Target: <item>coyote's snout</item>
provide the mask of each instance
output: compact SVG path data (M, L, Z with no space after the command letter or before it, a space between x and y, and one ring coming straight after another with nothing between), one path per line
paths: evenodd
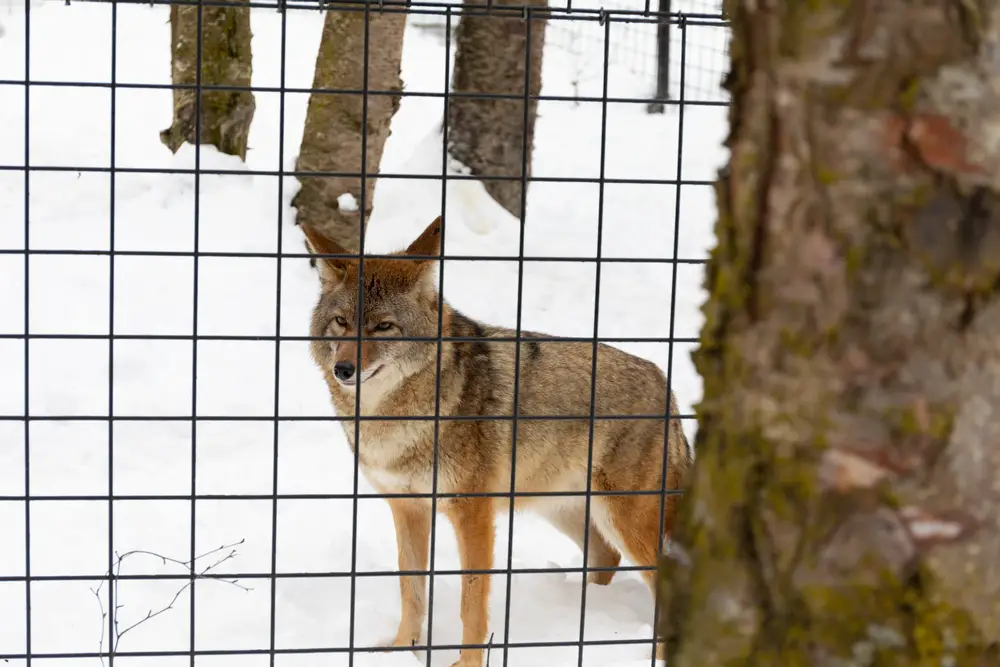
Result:
M382 364L377 361L373 363L370 356L372 347L370 343L363 342L361 352L361 367L357 366L356 362L357 356L357 344L353 341L342 341L337 347L333 357L333 377L345 388L353 387L374 377L382 368Z
M322 289L311 323L312 344L311 353L324 375L339 416L354 416L360 405L359 442L355 442L355 423L343 422L347 439L367 480L382 494L408 495L388 499L396 529L399 568L403 571L427 571L434 461L438 462L437 493L478 495L440 498L436 506L454 525L463 571L493 569L495 512L506 508L510 491L512 456L516 456L516 508L536 511L583 548L586 531L590 530L586 560L592 583L609 584L623 553L637 565L653 566L660 550L660 531L670 536L676 511L676 495L662 499L664 455L668 457L666 489L681 489L691 462L690 452L678 419L666 420L667 405L677 413L663 374L653 363L602 343L596 348L595 404L591 406L594 345L522 332L519 353L514 331L478 323L440 301L434 279L440 247L440 217L405 250L390 258L364 258L360 284L356 258L318 258ZM487 634L487 604L491 577L463 574L461 599L462 643L476 647L462 650L457 666L481 667ZM425 575L401 576L402 612L394 646L419 645L425 613ZM302 226L313 253L348 254L313 229ZM441 415L435 458L435 414ZM516 450L512 431L515 409L518 416ZM655 571L643 572L655 592ZM592 492L588 526L586 498L588 487Z

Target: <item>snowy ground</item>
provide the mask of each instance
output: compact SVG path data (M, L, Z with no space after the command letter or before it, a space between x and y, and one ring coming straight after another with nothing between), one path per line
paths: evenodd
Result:
M305 259L281 259L281 285L275 258L200 257L196 290L191 256L116 256L112 282L108 255L33 254L25 271L24 171L26 140L32 166L107 167L112 157L111 90L31 85L29 136L24 137L25 86L0 84L0 642L0 657L25 653L25 538L30 536L31 616L31 654L97 652L103 623L93 589L115 552L143 549L186 561L190 552L192 503L179 498L192 488L192 364L193 342L173 337L198 335L268 337L260 340L202 340L197 343L197 415L243 419L199 421L195 430L198 495L273 495L275 415L328 417L333 410L304 342L274 342L274 335L304 336L318 284ZM30 247L34 250L105 250L132 251L190 252L195 248L195 192L199 192L198 249L206 252L302 252L301 234L291 224L295 180L264 175L116 174L112 196L109 174L72 170L30 173ZM352 502L301 497L352 492L352 461L337 422L279 421L277 492L301 496L277 502L276 648L297 650L348 645L349 577L306 578L307 574L351 571ZM32 4L30 76L31 80L110 81L112 10L107 6L53 0ZM671 257L676 189L671 186L608 183L604 188L603 257ZM599 187L591 183L533 183L530 190L525 241L528 256L595 256ZM194 646L200 650L267 650L270 636L270 578L243 579L250 592L214 580L196 586ZM607 263L602 265L600 336L668 337L672 265ZM563 335L593 335L594 263L538 262L524 266L523 327ZM647 117L641 104L610 104L607 110L606 177L674 179L677 169L677 112ZM215 572L270 573L272 501L264 499L200 499L195 505L195 553L244 540ZM549 177L596 177L600 168L601 105L547 102L539 105L534 174ZM520 574L512 580L510 642L574 641L579 638L580 575ZM114 99L114 165L119 168L192 168L197 158L191 146L172 157L157 136L170 122L170 91L118 89ZM519 227L472 182L452 181L448 188L447 254L516 255ZM284 153L279 148L279 94L258 93L248 164L202 149L201 168L240 170L293 169L308 96L285 96ZM169 83L167 7L119 6L116 81L124 83ZM445 297L472 316L513 327L516 313L517 263L447 261ZM386 178L379 183L368 248L386 251L408 240L440 212L440 181ZM441 173L440 99L404 98L381 167L386 173ZM651 637L652 602L638 575L624 572L607 588L593 587L587 596L586 639L605 640ZM711 179L723 157L724 109L692 106L686 110L682 169L685 179ZM355 645L369 646L393 633L398 619L398 580L387 576L357 579ZM531 516L517 516L512 560L515 568L579 567L582 557L568 540ZM122 637L118 652L188 651L191 596L185 591L171 609ZM395 569L394 533L388 508L382 500L363 500L358 506L357 571ZM408 91L441 91L444 82L442 33L410 27L406 39L403 74ZM320 13L293 11L287 15L287 87L309 87L321 24ZM703 258L711 242L715 198L707 186L682 188L680 258ZM272 10L253 11L254 84L278 87L281 16ZM25 21L21 3L0 5L0 80L25 79ZM138 580L119 584L121 628L168 604L182 582ZM572 76L582 67L599 67L598 57L581 64L550 48L545 61L544 93L600 95L600 75ZM700 327L701 265L680 264L677 271L675 336L695 337ZM433 643L460 642L458 576L437 576L435 582ZM701 385L690 363L690 343L674 347L672 378L683 413L700 397ZM587 646L586 665L648 664L649 645ZM510 665L576 665L576 648L519 648L509 652ZM110 540L108 502L98 500L32 500L27 532L23 496L107 496L113 494L165 498L114 502ZM438 522L436 569L459 568L453 534L444 520ZM280 665L347 665L344 653L279 653ZM614 69L609 93L618 96L648 96L651 83ZM493 641L504 638L505 577L495 576L491 605ZM134 556L121 569L128 574L184 573L151 557ZM357 665L419 665L409 652L356 655ZM265 665L266 655L199 657L198 665ZM620 346L668 366L667 344L633 343ZM58 334L108 335L110 326L117 335L160 335L158 340L58 339ZM187 655L168 658L119 658L123 665L188 665ZM508 543L505 520L497 540L497 567L505 565ZM25 326L31 334L29 388L24 381ZM433 665L450 665L458 651L442 650L433 654ZM24 415L29 413L30 468L25 474ZM44 664L100 664L94 658L45 660ZM151 418L107 423L109 407L115 415ZM31 287L26 323L24 298L26 275ZM275 398L275 352L281 357Z

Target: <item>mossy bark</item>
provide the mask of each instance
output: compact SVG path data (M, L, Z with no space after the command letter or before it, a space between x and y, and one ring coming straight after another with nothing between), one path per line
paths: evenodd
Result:
M364 102L362 94L335 93L314 91L310 96L301 146L296 165L297 172L340 172L360 175L330 177L299 175L300 189L291 202L296 209L296 224L310 224L349 251L358 251L362 224L366 225L372 211L376 179L367 177L362 185L362 147L366 144L364 173L378 172L385 142L390 134L390 123L400 104L400 95L367 95L367 123L363 124ZM364 89L365 37L366 13L361 11L337 11L331 8L327 11L314 74L313 89L360 91ZM379 13L372 11L368 15L368 91L402 91L400 72L405 22L405 15L400 13ZM353 200L352 206L342 206L337 199L348 193ZM362 187L365 193L362 212Z
M725 8L733 24L729 161L717 183L717 243L707 267L705 319L694 361L705 383L696 446L698 461L679 517L672 554L662 562L662 631L670 667L996 666L1000 658L1000 220L1000 0L745 2L728 0Z
M172 57L171 62L172 83L176 85L195 86L198 82L198 15L201 10L201 68L200 85L205 86L250 86L252 69L250 7L215 7L191 5L171 5L170 12ZM173 90L173 124L160 133L161 141L174 153L186 142L212 145L222 152L245 160L249 133L255 110L255 100L252 91L215 90L202 92L199 105L193 87ZM196 136L196 113L200 114L200 136Z
M529 74L527 96L539 96L541 89L542 58L547 21L538 13L531 19L530 44L528 38L528 20L509 13L503 14L463 14L458 23L452 88L455 93L473 93L525 95L525 73ZM530 178L534 130L538 101L527 101L527 125L524 99L500 99L456 97L449 101L448 136L450 154L475 175L522 178L522 161ZM491 196L514 216L521 216L521 182L517 180L483 180L484 187ZM498 1L493 6L509 5L547 7L546 0Z

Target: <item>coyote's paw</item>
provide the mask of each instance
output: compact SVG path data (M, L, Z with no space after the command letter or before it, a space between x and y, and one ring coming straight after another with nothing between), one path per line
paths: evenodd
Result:
M602 570L595 572L589 572L587 579L588 584L592 584L605 586L610 584L615 574L615 571Z
M482 667L483 663L483 659L482 650L477 651L463 651L459 659L453 663L451 667Z
M420 644L420 638L419 634L410 633L401 631L397 631L395 637L391 640L387 638L377 644L379 648L406 647L413 647Z

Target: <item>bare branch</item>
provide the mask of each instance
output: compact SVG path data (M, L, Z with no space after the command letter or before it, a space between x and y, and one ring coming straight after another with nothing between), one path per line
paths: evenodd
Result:
M139 549L128 551L122 554L115 552L115 559L104 580L95 588L90 589L97 599L101 613L102 622L99 649L101 664L104 665L104 648L106 633L106 621L108 614L101 597L101 592L105 582L110 582L115 602L112 606L111 615L112 636L109 642L109 655L115 655L122 637L135 628L173 609L182 594L192 586L195 580L205 578L210 572L238 555L236 547L245 543L245 538L231 544L226 544L198 555L188 561L170 557L151 551ZM142 618L123 629L120 628L117 611L125 607L120 602L119 587L122 565L125 560L137 556L145 556L157 559L164 565L176 565L190 572L191 578L176 591L167 604L155 610L151 607ZM242 584L236 579L226 579L211 577L210 579L231 585L248 592L253 589ZM201 570L196 569L196 564L212 556L219 556Z
M103 667L104 663L103 649L105 637L105 621L107 617L107 614L100 596L100 589L103 584L103 580L101 584L96 588L91 588L91 590L98 602L101 614L101 633L99 643L99 658Z

